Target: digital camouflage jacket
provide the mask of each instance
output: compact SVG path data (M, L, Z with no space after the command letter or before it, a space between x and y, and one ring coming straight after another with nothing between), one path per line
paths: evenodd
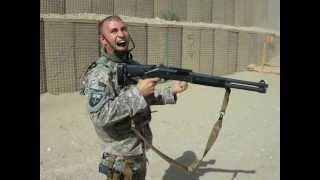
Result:
M143 145L131 130L131 120L133 120L136 127L147 140L152 144L152 133L149 124L151 120L151 114L150 105L157 105L172 104L176 103L176 95L173 95L171 87L160 90L155 90L154 94L148 97L144 97L140 95L136 83L122 88L117 84L116 77L116 67L117 63L122 63L137 64L137 62L133 60L131 54L124 58L120 58L114 55L110 55L103 52L101 57L96 62L96 66L88 70L83 79L83 92L88 98L87 106L89 115L98 136L102 141L103 151L111 154L123 156L131 156L138 155L143 153Z

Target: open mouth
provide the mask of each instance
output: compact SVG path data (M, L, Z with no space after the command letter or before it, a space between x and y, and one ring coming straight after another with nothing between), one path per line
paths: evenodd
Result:
M117 46L124 47L126 46L127 42L125 40L121 40L117 42Z

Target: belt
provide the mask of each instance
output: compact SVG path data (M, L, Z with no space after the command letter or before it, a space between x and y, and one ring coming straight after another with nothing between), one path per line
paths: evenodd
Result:
M130 159L137 159L145 157L145 155L143 154L129 156L117 155L111 154L107 152L103 152L102 154L102 158L105 159L107 157L112 157L116 158L119 157L117 158Z

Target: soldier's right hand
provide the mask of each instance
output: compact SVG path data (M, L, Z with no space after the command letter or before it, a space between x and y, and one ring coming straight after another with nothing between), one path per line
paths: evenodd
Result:
M155 87L157 84L157 82L161 79L156 77L157 78L149 78L141 80L138 81L137 87L139 90L141 95L145 97L150 95L154 93Z

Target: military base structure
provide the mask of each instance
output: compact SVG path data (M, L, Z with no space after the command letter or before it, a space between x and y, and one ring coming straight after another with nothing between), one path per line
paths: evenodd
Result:
M268 27L270 23L270 4L274 0L41 0L40 33L40 93L60 94L78 91L80 87L80 78L90 64L100 56L100 45L98 39L98 21L109 15L120 15L128 24L130 33L134 41L136 47L133 52L135 58L144 64L159 64L188 69L198 72L215 75L223 75L245 70L249 64L261 64L280 54L280 33Z

